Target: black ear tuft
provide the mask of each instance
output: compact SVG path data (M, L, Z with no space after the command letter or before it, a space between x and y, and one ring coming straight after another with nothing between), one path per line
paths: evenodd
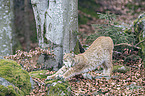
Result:
M75 57L75 53L72 51L70 51L72 57Z
M66 55L66 52L64 52L64 55Z
M72 54L72 57L76 57L75 56L74 52L70 53Z

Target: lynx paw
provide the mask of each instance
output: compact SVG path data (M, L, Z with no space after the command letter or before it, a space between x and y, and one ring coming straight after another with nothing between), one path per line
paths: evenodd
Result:
M46 77L48 78L44 80L50 80L57 79L64 80L62 79L66 80L66 78L62 75L56 75L55 77L49 76Z
M52 76L47 76L47 79L44 80L52 80Z
M110 73L102 73L99 75L107 77L105 76L109 77L108 76L110 77Z
M58 79L64 79L64 76L63 75L59 75L55 78Z

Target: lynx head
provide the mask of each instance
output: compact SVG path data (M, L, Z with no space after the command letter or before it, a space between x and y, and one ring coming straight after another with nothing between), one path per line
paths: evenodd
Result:
M75 54L73 53L68 53L66 54L65 54L63 58L63 62L66 67L70 67L74 66L75 62L74 61Z

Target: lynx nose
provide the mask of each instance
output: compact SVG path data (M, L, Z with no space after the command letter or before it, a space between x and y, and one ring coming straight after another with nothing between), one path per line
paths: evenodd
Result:
M63 62L67 62L67 60L63 60Z

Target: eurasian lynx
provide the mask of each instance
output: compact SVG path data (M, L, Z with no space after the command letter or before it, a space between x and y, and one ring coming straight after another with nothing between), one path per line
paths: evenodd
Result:
M54 79L58 77L63 77L61 78L67 79L78 74L79 74L94 70L100 65L103 66L103 74L109 76L111 75L113 66L112 63L112 58L113 46L113 42L111 38L109 37L102 36L98 38L92 43L93 44L89 47L88 51L87 49L84 53L78 55L74 55L70 53L64 55L64 59L63 57L64 62L64 66L60 69L53 75L52 76L48 76L47 79Z

